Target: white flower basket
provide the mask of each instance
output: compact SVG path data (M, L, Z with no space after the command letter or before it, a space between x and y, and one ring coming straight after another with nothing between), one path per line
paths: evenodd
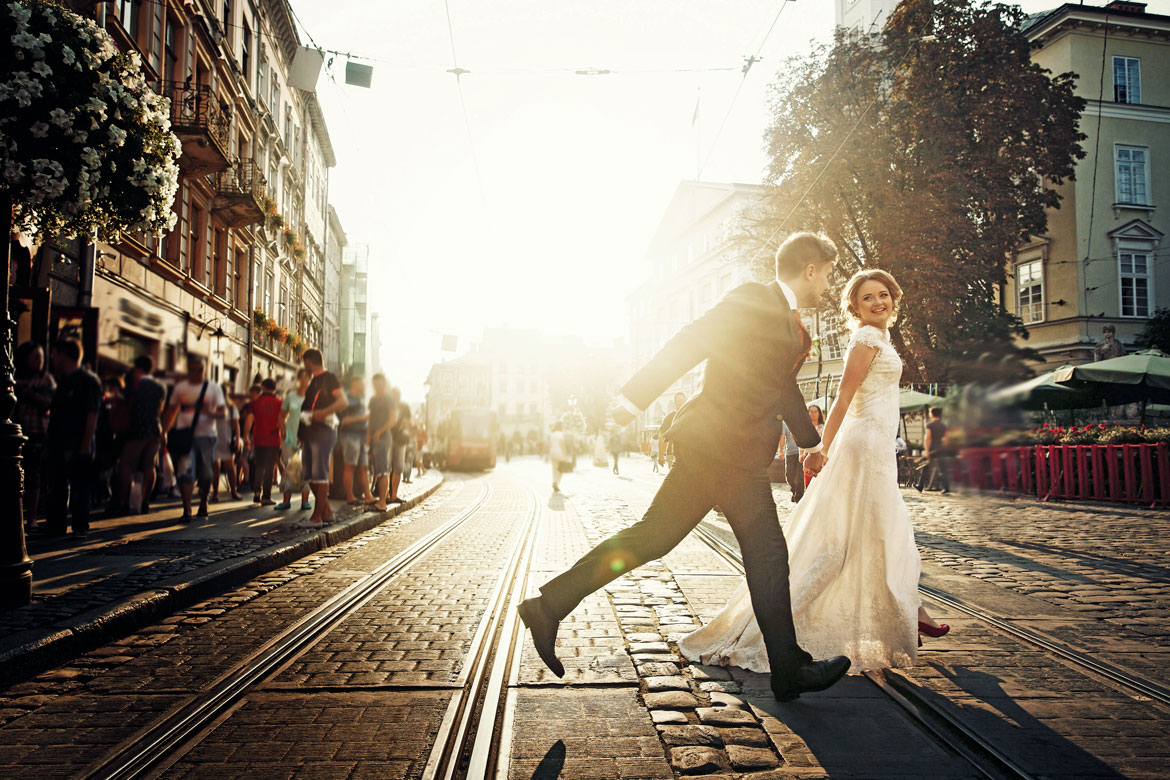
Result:
M91 21L46 0L13 0L0 4L0 186L14 200L14 227L35 234L91 235L95 231L105 239L123 232L160 233L172 229L176 218L171 208L178 185L180 144L170 130L168 101L153 91L144 79L138 54L119 51L110 36Z

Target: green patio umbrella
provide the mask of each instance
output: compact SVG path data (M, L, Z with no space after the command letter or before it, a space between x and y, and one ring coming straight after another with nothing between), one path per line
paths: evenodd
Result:
M1148 349L1116 358L1059 369L1055 373L1056 382L1076 388L1088 388L1098 393L1111 405L1142 402L1170 404L1170 355L1156 349Z
M915 391L909 388L902 388L899 392L899 414L905 414L925 411L933 406L941 406L946 403L946 399L941 397Z
M1102 395L1094 391L1091 385L1075 387L1059 383L1056 379L1057 373L1073 367L1066 365L1059 368L1020 383L996 390L987 396L987 402L997 406L1012 406L1025 409L1078 409L1099 407L1102 402Z

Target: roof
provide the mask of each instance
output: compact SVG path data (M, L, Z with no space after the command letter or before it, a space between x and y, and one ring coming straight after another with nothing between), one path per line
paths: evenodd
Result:
M1129 28L1136 31L1163 30L1170 34L1170 16L1145 12L1144 10L1134 10L1138 6L1145 6L1140 3L1113 2L1106 6L1098 6L1067 3L1048 11L1028 15L1021 26L1021 30L1029 39L1034 40L1054 31L1062 23L1068 20L1083 21L1097 24L1104 23L1107 18L1109 25L1121 28Z
M746 183L724 182L708 182L693 180L683 180L678 185L661 219L647 250L647 254L652 255L659 251L664 243L673 239L698 222L729 199L738 195L762 196L765 191L764 185Z

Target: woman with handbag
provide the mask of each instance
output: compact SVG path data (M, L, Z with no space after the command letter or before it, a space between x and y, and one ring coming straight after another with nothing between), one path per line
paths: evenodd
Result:
M216 439L216 420L226 402L219 385L204 379L204 358L191 353L188 357L188 375L176 384L168 404L164 429L169 453L174 460L176 479L179 483L183 502L183 513L179 521L186 523L191 521L194 483L198 480L200 491L200 504L196 517L206 518L208 497L213 476L213 462Z

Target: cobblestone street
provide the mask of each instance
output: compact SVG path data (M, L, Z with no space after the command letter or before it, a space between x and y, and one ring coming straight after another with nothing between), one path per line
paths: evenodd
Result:
M640 517L661 480L644 457L625 458L622 477L584 463L562 480L563 493L550 495L547 464L531 457L514 460L485 475L453 475L426 501L368 531L198 604L5 690L0 697L0 759L9 770L35 777L107 777L137 761L154 777L367 777L621 778L980 777L985 757L976 739L947 737L968 732L984 739L1026 778L1162 777L1170 754L1170 713L1163 703L945 603L925 599L935 616L953 626L950 636L927 642L916 667L880 676L851 676L830 691L781 705L772 698L765 675L687 663L674 643L718 611L741 578L730 528L714 513L672 553L612 582L562 622L557 650L568 671L562 681L548 673L515 617L515 604L601 539ZM1162 687L1167 683L1168 544L1163 513L905 492L924 558L923 585ZM791 505L782 484L774 491L783 519ZM157 736L167 747L144 753Z

